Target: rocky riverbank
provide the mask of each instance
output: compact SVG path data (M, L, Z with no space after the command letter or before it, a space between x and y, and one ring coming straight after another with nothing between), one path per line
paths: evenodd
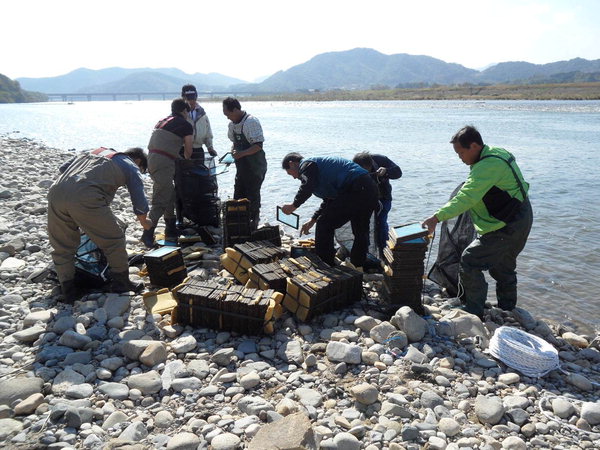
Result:
M0 401L0 442L3 448L79 448L256 449L451 449L600 448L600 403L597 396L600 379L600 355L597 336L579 335L559 325L537 320L525 311L506 312L493 308L487 309L485 325L471 315L461 315L430 286L424 300L429 315L423 318L404 307L391 317L384 314L377 296L380 275L365 276L366 297L344 310L303 323L286 314L277 322L274 335L244 336L228 332L170 325L167 318L147 313L141 297L93 292L71 306L58 302L58 287L42 275L50 260L46 229L46 193L61 163L71 155L29 140L0 136ZM527 377L492 357L487 350L490 336L502 324L545 338L557 350L561 367L540 378ZM134 217L126 191L122 189L112 205L117 216L128 223L128 248L131 253L144 252L138 239L142 232ZM217 279L229 277L219 268L217 246L204 254L195 275ZM139 275L137 266L131 268L133 278Z

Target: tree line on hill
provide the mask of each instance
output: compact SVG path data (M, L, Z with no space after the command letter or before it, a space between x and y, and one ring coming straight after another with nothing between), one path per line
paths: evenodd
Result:
M31 92L23 90L18 82L10 79L4 75L0 73L0 103L14 103L37 102L43 102L48 100L47 95L39 92Z

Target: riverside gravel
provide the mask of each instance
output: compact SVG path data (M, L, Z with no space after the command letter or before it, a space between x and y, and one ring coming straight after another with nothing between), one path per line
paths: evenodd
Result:
M480 322L471 325L482 332L442 337L439 324L452 315L451 302L428 283L424 300L428 314L423 320L407 307L387 316L377 295L380 275L365 275L365 297L347 308L304 323L287 314L277 321L273 335L255 336L170 324L169 318L147 313L140 296L92 292L71 306L58 302L59 288L42 275L51 261L46 229L46 194L61 164L73 153L49 148L37 142L0 135L0 427L1 448L168 449L368 449L524 449L528 448L587 449L600 448L600 404L598 397L600 358L597 336L583 335L562 325L536 319L520 308L518 315L492 307L486 311L485 329ZM503 325L517 327L545 339L557 349L562 367L539 379L525 377L486 353L484 335ZM129 253L142 253L141 230L132 213L127 191L121 188L111 206L117 216L128 224L127 243ZM204 258L195 274L216 279L231 278L218 264L219 248L215 246ZM131 277L139 277L139 268L131 266ZM292 242L290 236L283 236L284 244Z

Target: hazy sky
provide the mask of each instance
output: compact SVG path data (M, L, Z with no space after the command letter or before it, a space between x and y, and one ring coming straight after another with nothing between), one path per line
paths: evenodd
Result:
M300 1L280 0L182 0L176 1L154 0L15 0L3 2L0 32L0 72L10 78L58 76L81 67L96 69L111 67L176 67L188 73L204 73L215 72L249 81L305 62L317 54L361 47L372 48L386 54L404 53L429 56L477 69L497 62L514 61L545 63L574 58L600 59L600 0L304 0Z

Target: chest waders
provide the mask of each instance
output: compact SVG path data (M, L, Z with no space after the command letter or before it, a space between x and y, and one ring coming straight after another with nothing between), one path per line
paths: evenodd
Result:
M250 200L251 220L251 228L256 229L258 225L261 202L260 190L267 170L267 164L264 150L261 150L254 154L235 160L236 170L234 193L234 199L239 199L246 198ZM234 139L233 146L236 151L242 151L246 150L252 146L243 133L243 125L240 133L234 132Z

